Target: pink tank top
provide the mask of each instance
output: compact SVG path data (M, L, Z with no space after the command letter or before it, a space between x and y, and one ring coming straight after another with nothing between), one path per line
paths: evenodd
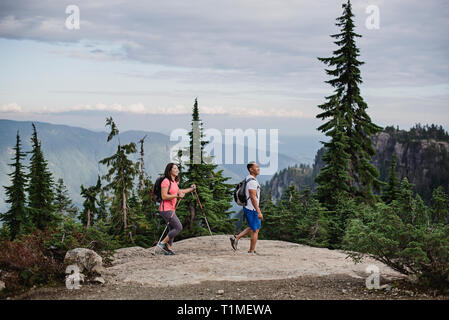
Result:
M171 185L167 177L162 181L161 185L161 189L163 187L170 187L168 191L168 194L174 195L178 193L179 189L178 184L178 182L172 180ZM173 210L174 212L175 208L177 199L175 197L174 199L168 200L162 200L160 205L159 207L159 211L164 211Z

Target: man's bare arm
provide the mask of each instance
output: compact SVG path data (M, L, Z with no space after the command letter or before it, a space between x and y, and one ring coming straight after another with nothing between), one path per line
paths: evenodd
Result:
M263 220L263 216L257 203L257 190L251 189L247 190L249 191L250 199L254 207L258 214L259 219Z

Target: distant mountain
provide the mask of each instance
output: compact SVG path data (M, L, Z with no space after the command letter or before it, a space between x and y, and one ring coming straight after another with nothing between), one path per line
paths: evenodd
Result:
M381 181L387 181L392 154L396 154L397 164L397 173L399 178L407 177L409 181L415 185L415 191L422 197L425 202L429 202L433 190L441 185L449 193L449 135L441 126L431 125L422 126L418 124L408 131L396 129L392 126L385 127L383 131L371 137L376 153L370 162L378 168ZM326 163L322 159L326 149L322 147L317 151L314 163L312 167L304 165L290 167L282 170L275 175L263 187L263 191L266 196L271 191L274 200L279 198L287 187L292 183L301 189L306 186L314 190L316 186L314 180Z
M262 186L263 197L269 197L270 191L272 199L279 199L282 195L286 188L292 184L296 185L301 190L306 187L313 187L313 170L311 166L304 164L295 165L281 170L273 176L270 180L265 182Z
M17 121L0 119L0 211L5 211L7 207L4 201L5 194L3 186L10 185L8 174L12 168L8 166L14 153L13 149L15 142L17 129L21 138L23 151L31 151L31 145L30 140L32 132L32 122L36 126L39 140L41 141L45 158L48 162L55 181L59 178L63 179L75 204L80 207L82 202L80 191L81 183L85 186L95 184L98 173L102 175L106 173L106 167L99 165L98 161L116 152L116 142L112 141L107 143L107 131L100 132L64 125L60 125L34 121ZM144 131L126 131L120 133L121 142L125 144L132 141L136 143L147 134L144 144L145 158L145 170L154 180L157 175L162 173L169 160L169 150L176 142L170 140L169 136L161 133ZM236 183L246 175L246 165L220 165L218 169L223 169L223 175L232 178L227 182ZM294 158L279 154L278 161L280 170L297 162ZM267 181L270 176L260 176L260 182ZM24 162L28 166L29 154ZM139 155L135 154L134 161L138 160Z
M99 165L98 161L114 153L117 146L113 141L107 143L107 132L95 132L81 128L38 122L34 122L38 133L38 137L41 142L45 158L48 162L55 181L59 178L63 179L74 202L79 206L83 202L80 193L80 184L90 185L95 183L98 174L102 175L106 173L105 168ZM31 151L30 139L32 132L31 121L24 121L0 120L0 186L10 185L8 174L12 170L7 164L11 162L16 133L18 129L24 151ZM146 172L152 176L162 171L165 164L168 160L168 151L173 142L169 142L169 136L153 132L131 131L120 133L122 143L127 143L131 141L137 142L146 134L148 135L144 142ZM0 193L1 197L0 210L4 210L4 188L1 188ZM29 154L25 162L28 166Z

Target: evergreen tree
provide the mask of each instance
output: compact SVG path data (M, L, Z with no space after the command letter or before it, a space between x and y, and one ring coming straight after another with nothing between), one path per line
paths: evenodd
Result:
M317 129L326 132L339 125L341 121L334 121L340 117L343 118L344 131L343 135L347 137L347 141L343 144L346 152L349 156L349 193L368 203L374 202L375 198L372 191L373 186L378 192L383 184L378 178L379 172L369 161L375 153L370 136L382 130L382 128L374 124L366 112L367 106L360 94L359 86L362 82L359 67L364 63L357 59L359 52L354 39L362 36L354 32L353 14L350 1L343 5L343 15L337 19L336 25L341 28L341 32L330 36L338 40L334 42L340 48L332 52L335 56L328 58L317 58L322 62L335 68L333 69L326 69L326 73L334 78L325 82L335 88L333 95L326 97L327 102L318 106L325 111L315 117L323 119L330 118L330 120ZM333 132L330 144L341 143L346 139L341 137L338 139L334 136L340 134L340 129ZM346 184L346 176L344 176L344 185L333 186L335 192L338 188L340 193L348 192ZM340 168L331 170L338 172L347 165L342 160L335 164ZM323 184L328 184L324 189L330 189L331 182L326 182L324 176L318 180ZM320 197L323 200L323 190Z
M104 189L102 188L100 191L99 195L97 213L97 221L102 220L104 223L108 218L108 210L107 208L108 198L106 194Z
M147 219L152 219L156 217L157 213L157 205L153 199L152 196L153 184L150 178L144 172L144 176L142 181L143 185L142 189L139 189L142 187L139 187L138 193L139 201L141 204L141 208L142 214L149 218Z
M300 207L299 194L296 186L292 183L285 191L279 200L277 206L280 214L276 217L278 226L277 228L279 231L279 236L276 240L294 241L295 226L296 222L300 219Z
M100 202L96 199L101 190L101 180L99 176L98 177L96 185L86 188L81 184L81 196L85 199L83 203L83 209L79 216L81 223L87 227L90 227L93 223L98 217L98 213L97 204Z
M183 222L184 227L183 236L188 236L208 234L207 226L203 218L203 213L207 218L212 232L222 232L227 233L232 232L233 228L231 219L229 218L232 198L232 192L234 185L225 183L231 178L222 176L223 170L214 171L218 167L204 153L204 147L209 141L204 141L203 124L200 119L197 99L195 99L192 115L192 129L189 133L190 140L189 149L189 161L184 169L183 167L179 168L181 183L188 182L189 185L194 184L197 186L197 193L203 208L202 213L194 191L191 196L187 196L182 201L177 211L177 215Z
M302 243L314 246L324 247L328 245L330 235L329 234L329 225L328 212L324 206L319 201L312 197L307 197L305 194L300 197L300 201L302 209L295 222L295 228L293 236L295 242Z
M30 219L33 226L43 231L47 227L54 226L60 221L60 217L55 213L55 209L53 205L54 196L53 189L53 183L54 183L51 172L49 171L47 162L44 157L41 147L41 143L38 139L35 125L32 123L33 133L31 140L32 144L32 151L27 152L31 154L28 177L29 179L29 183L27 188L28 196L28 207Z
M263 226L260 230L259 235L260 239L279 239L279 233L277 221L278 221L279 210L272 200L272 193L271 189L268 193L268 196L263 197L260 201L260 205L259 206L261 211L264 215ZM242 211L242 217L243 215L243 209ZM240 229L244 229L242 226Z
M343 249L347 250L348 255L357 262L368 255L373 258L387 265L391 268L406 275L413 275L421 287L435 288L444 291L449 290L449 225L445 223L432 222L429 218L430 209L424 203L419 195L413 196L413 185L408 182L407 178L403 178L398 199L393 201L389 204L379 202L372 206L366 206L362 214L351 220L347 227L343 243Z
M109 183L103 188L107 191L112 191L111 215L113 227L116 234L126 234L124 239L130 239L132 235L131 230L128 230L128 220L134 218L133 213L129 211L129 206L127 202L133 189L133 182L139 171L139 163L127 158L132 154L137 152L137 148L134 142L125 145L121 145L119 131L112 117L106 118L106 126L109 126L111 131L107 139L108 142L116 136L118 140L117 152L113 155L99 161L100 164L106 165L109 169L107 174L102 177Z
M135 245L141 246L146 248L151 246L157 242L158 238L162 232L162 228L160 231L160 222L157 218L156 211L157 213L157 206L152 197L153 184L150 178L143 172L142 176L139 177L139 185L137 189L133 190L133 194L129 200L129 205L135 214L135 218L133 224L133 231L135 235L133 238Z
M346 150L348 149L348 138L344 132L345 121L341 116L341 114L337 114L335 119L333 119L328 123L334 127L325 134L331 137L331 142L323 142L328 151L322 156L326 164L314 181L318 184L315 197L329 209L335 207L340 199L346 198L350 196L350 178L348 173L349 167L349 154Z
M412 223L413 215L415 208L415 201L413 189L414 185L410 183L406 177L404 177L401 182L399 193L397 201L394 201L392 205L398 207L398 214L402 220L406 223Z
M396 157L393 153L390 167L388 183L384 190L384 193L382 197L383 201L388 204L397 199L398 198L399 192L400 182L397 176L396 169Z
M26 175L23 170L24 167L22 161L26 155L21 149L21 142L18 130L17 132L16 141L16 146L12 149L15 151L15 155L13 159L14 163L9 164L13 169L12 173L8 174L11 178L11 186L4 186L6 193L6 203L10 204L10 209L4 214L0 213L0 221L3 221L9 230L9 236L13 239L15 238L23 232L27 224L26 197L25 193L26 181Z
M54 205L56 212L61 216L67 215L72 218L76 217L78 209L74 206L68 192L67 188L64 184L63 178L59 178L55 187L54 194L55 194Z
M419 194L417 194L415 198L415 203L414 210L412 214L412 224L417 225L421 225L425 226L429 225L430 221L430 216L431 216L429 208L424 204L424 202Z
M434 189L431 200L432 208L431 218L434 223L449 223L449 197L444 191L443 187L439 186L438 188Z

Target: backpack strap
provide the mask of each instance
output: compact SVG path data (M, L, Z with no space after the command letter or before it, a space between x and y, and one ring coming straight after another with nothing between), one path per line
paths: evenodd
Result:
M169 180L169 186L167 191L168 195L170 190L171 184L171 179L166 178L164 178ZM165 207L164 204L166 200L163 200L162 198L162 205L163 211L165 211ZM162 197L162 192L161 194L161 199Z
M255 180L255 181L257 180L253 177L251 177L246 180L245 181L245 190L246 188L246 184L249 182L247 181ZM247 202L249 198L250 200L250 195L246 200ZM259 185L258 188L260 187Z

